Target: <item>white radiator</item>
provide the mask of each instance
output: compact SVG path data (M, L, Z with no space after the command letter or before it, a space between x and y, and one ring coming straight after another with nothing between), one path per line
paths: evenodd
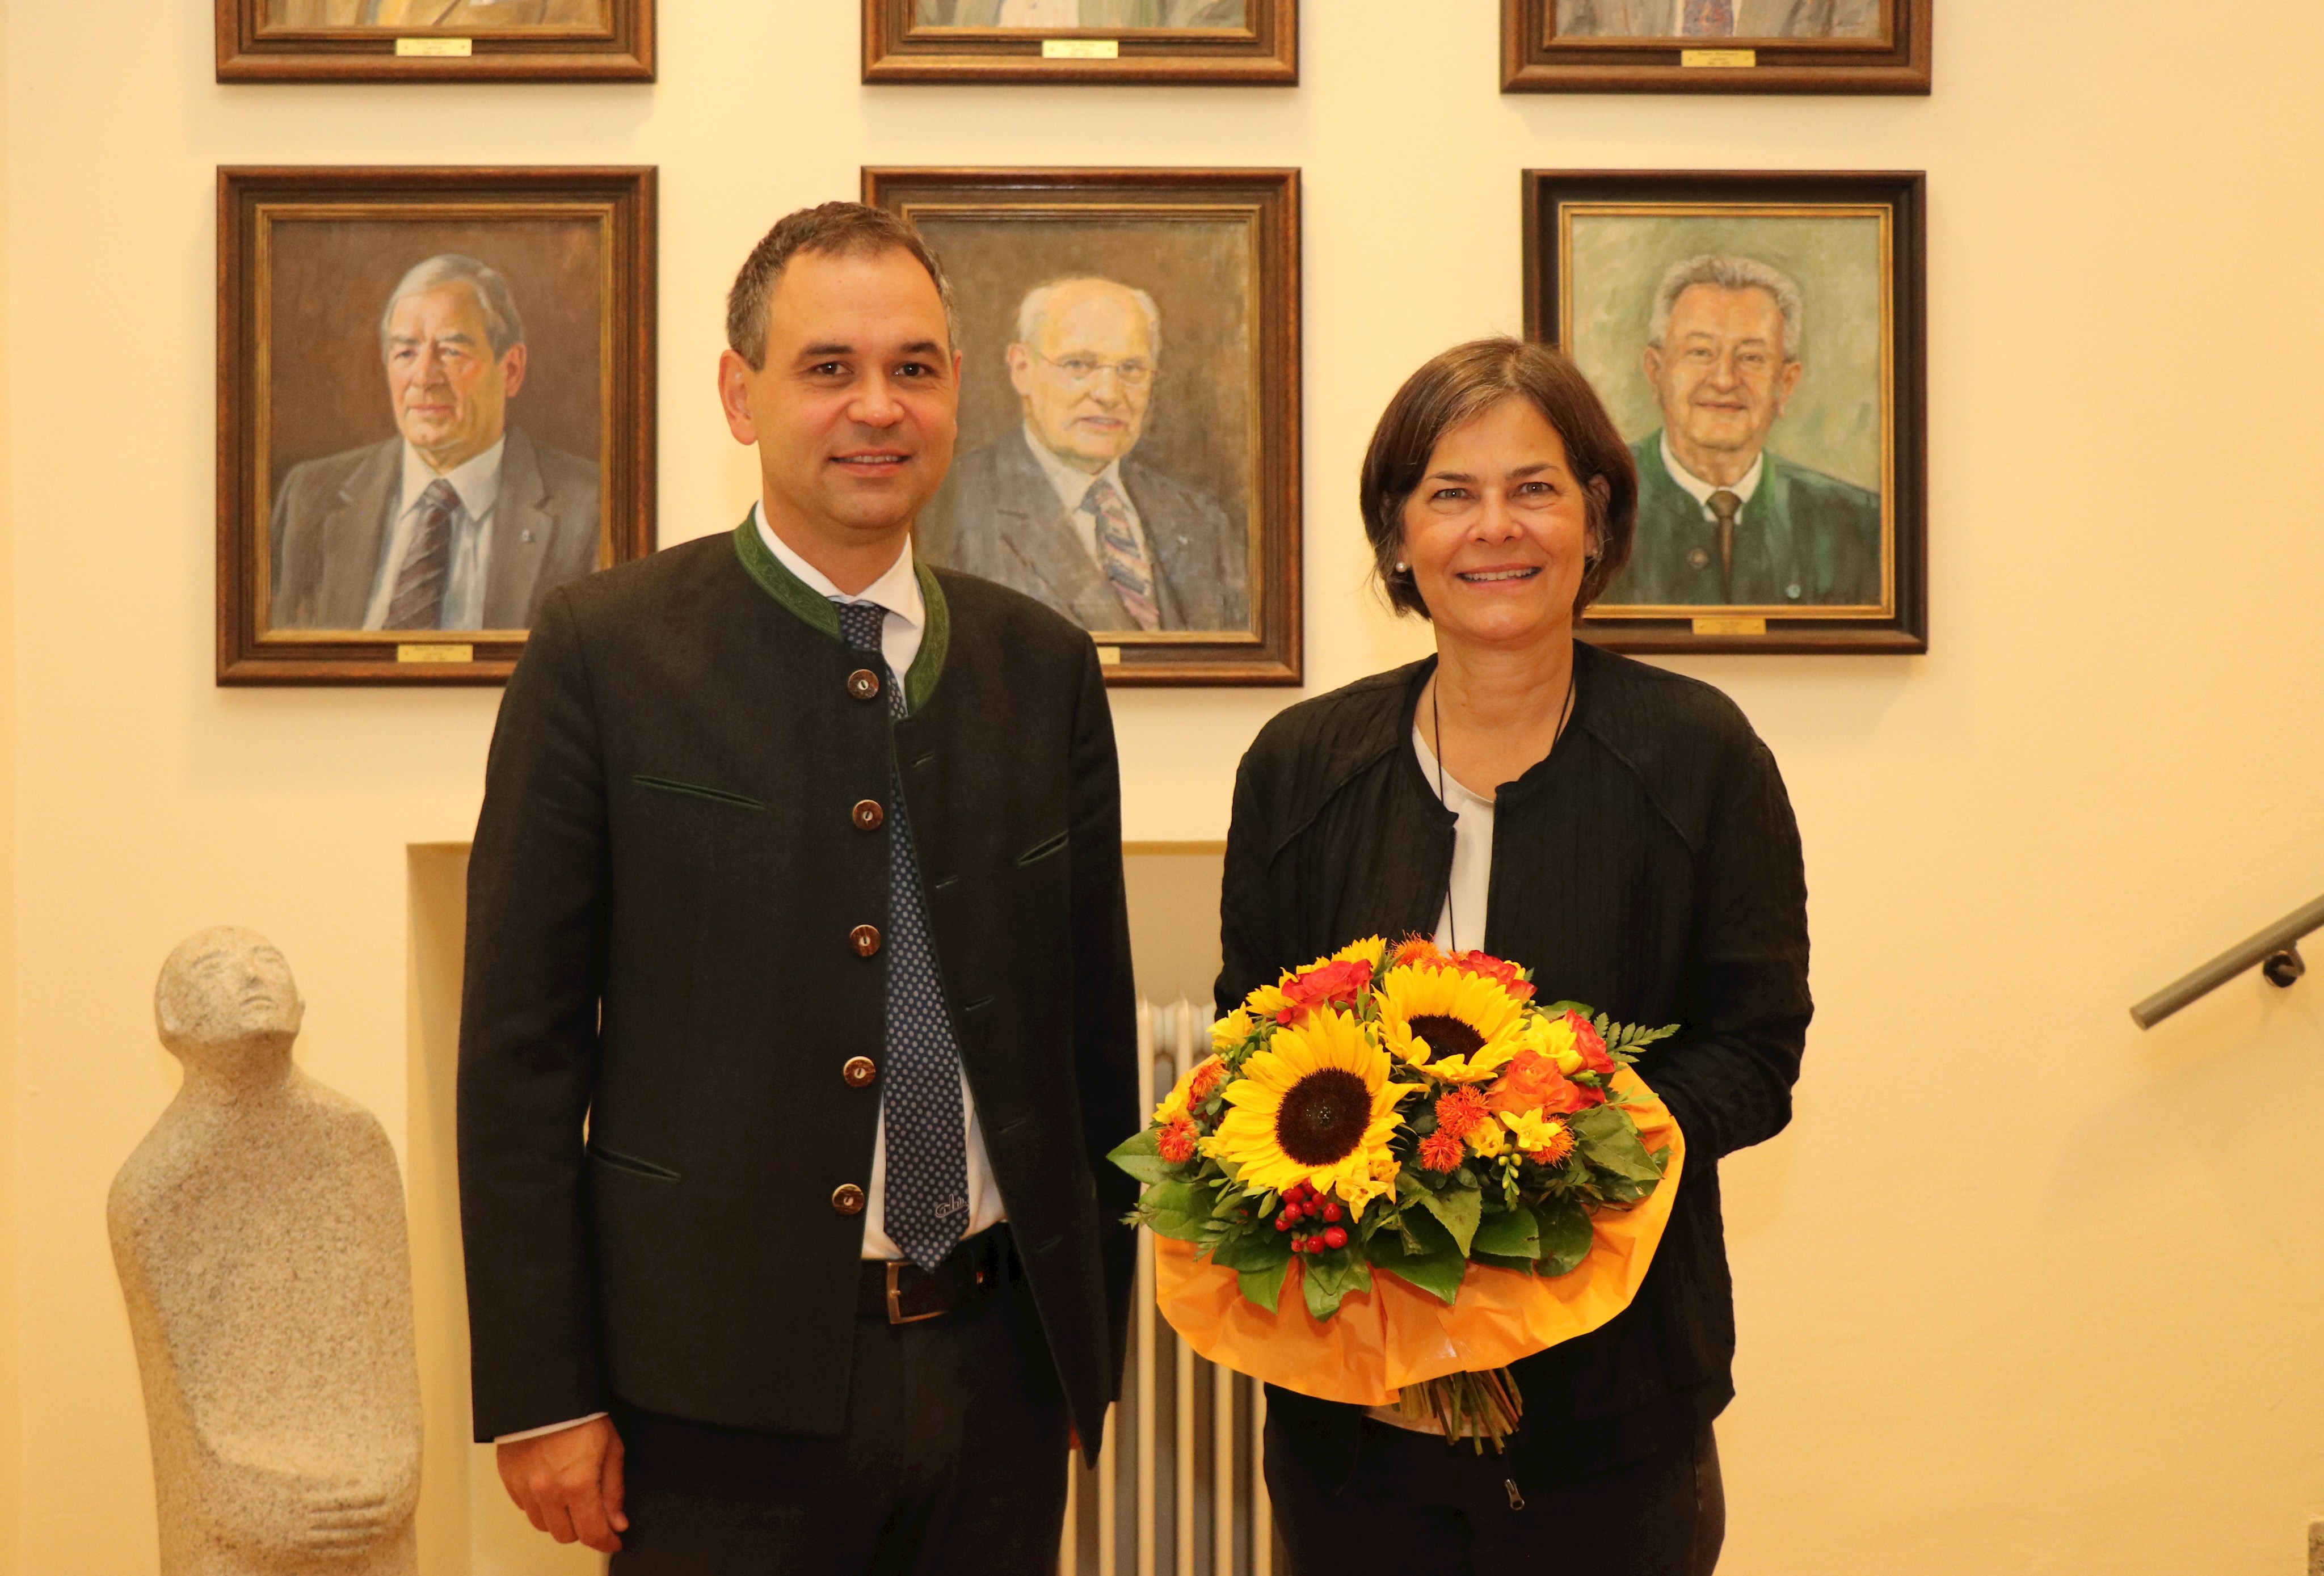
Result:
M1141 1228L1124 1395L1109 1414L1100 1460L1093 1469L1070 1461L1066 1519L1058 1563L1062 1576L1272 1576L1277 1567L1275 1535L1261 1470L1264 1398L1262 1387L1194 1355L1157 1314L1154 1304L1153 1237ZM1134 1132L1178 1077L1209 1054L1210 1009L1184 1000L1160 1007L1141 999L1139 1008L1139 1105L1121 1131Z

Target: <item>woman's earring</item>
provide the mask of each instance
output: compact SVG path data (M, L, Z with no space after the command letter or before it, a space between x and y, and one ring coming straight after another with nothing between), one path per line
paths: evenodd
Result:
M1395 572L1398 574L1405 574L1409 572L1409 564L1400 560L1395 564Z

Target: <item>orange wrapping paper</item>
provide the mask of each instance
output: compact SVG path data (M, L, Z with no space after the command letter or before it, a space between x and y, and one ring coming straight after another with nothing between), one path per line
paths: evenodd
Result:
M1157 1305L1169 1324L1203 1357L1235 1371L1317 1398L1366 1405L1392 1405L1401 1387L1455 1372L1493 1370L1598 1328L1630 1304L1648 1268L1668 1218L1683 1168L1683 1143L1675 1120L1633 1070L1622 1068L1611 1085L1631 1112L1648 1151L1670 1147L1665 1176L1650 1197L1627 1211L1602 1210L1594 1219L1591 1252L1572 1273L1552 1279L1471 1264L1452 1305L1377 1268L1371 1292L1350 1294L1332 1320L1317 1321L1306 1310L1295 1260L1273 1314L1241 1297L1237 1273L1195 1258L1194 1244L1158 1236L1154 1244Z

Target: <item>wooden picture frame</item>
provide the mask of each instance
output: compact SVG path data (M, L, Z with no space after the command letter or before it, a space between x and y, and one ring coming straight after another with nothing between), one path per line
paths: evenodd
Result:
M1681 14L1674 0L1502 0L1502 87L1506 92L1861 94L1926 95L1932 91L1932 0L1729 0L1736 33L1723 38L1684 38L1676 31ZM1665 12L1672 17L1666 32L1646 32ZM1800 29L1794 36L1768 36L1772 28ZM1562 36L1562 24L1578 30Z
M1084 26L961 25L928 20L931 11L946 17L1001 15L997 0L862 0L862 80L867 83L1001 82L1060 84L1203 84L1290 86L1297 84L1298 0L1083 0ZM1192 23L1155 24L1175 14L1193 18Z
M865 169L862 199L913 219L945 262L959 309L964 358L959 447L943 489L921 516L916 540L927 559L1000 580L1046 602L1093 633L1111 684L1124 685L1296 685L1301 681L1300 177L1295 169ZM1110 520L1131 568L1102 544ZM1124 581L1152 593L1144 610Z
M572 576L650 553L654 546L655 172L651 168L225 168L218 170L217 681L221 684L499 684L512 669L540 596ZM449 493L438 517L420 512L439 475Z
M402 15L426 14L428 22L365 23L375 12L368 0L214 0L217 81L652 81L655 77L655 0L539 0L515 23L477 20L469 9L478 0L433 0L426 6L404 5Z
M1596 387L1638 464L1639 503L1632 559L1582 622L1581 638L1622 651L1919 652L1927 650L1925 176L1919 172L1529 171L1523 176L1526 334L1563 346Z

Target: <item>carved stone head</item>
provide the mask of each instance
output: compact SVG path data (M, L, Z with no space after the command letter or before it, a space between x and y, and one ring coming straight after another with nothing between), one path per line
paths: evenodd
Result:
M305 1009L286 959L265 937L245 929L222 926L198 932L180 944L163 964L155 991L156 1023L161 1043L189 1067L230 1076L247 1076L282 1067L300 1029Z

